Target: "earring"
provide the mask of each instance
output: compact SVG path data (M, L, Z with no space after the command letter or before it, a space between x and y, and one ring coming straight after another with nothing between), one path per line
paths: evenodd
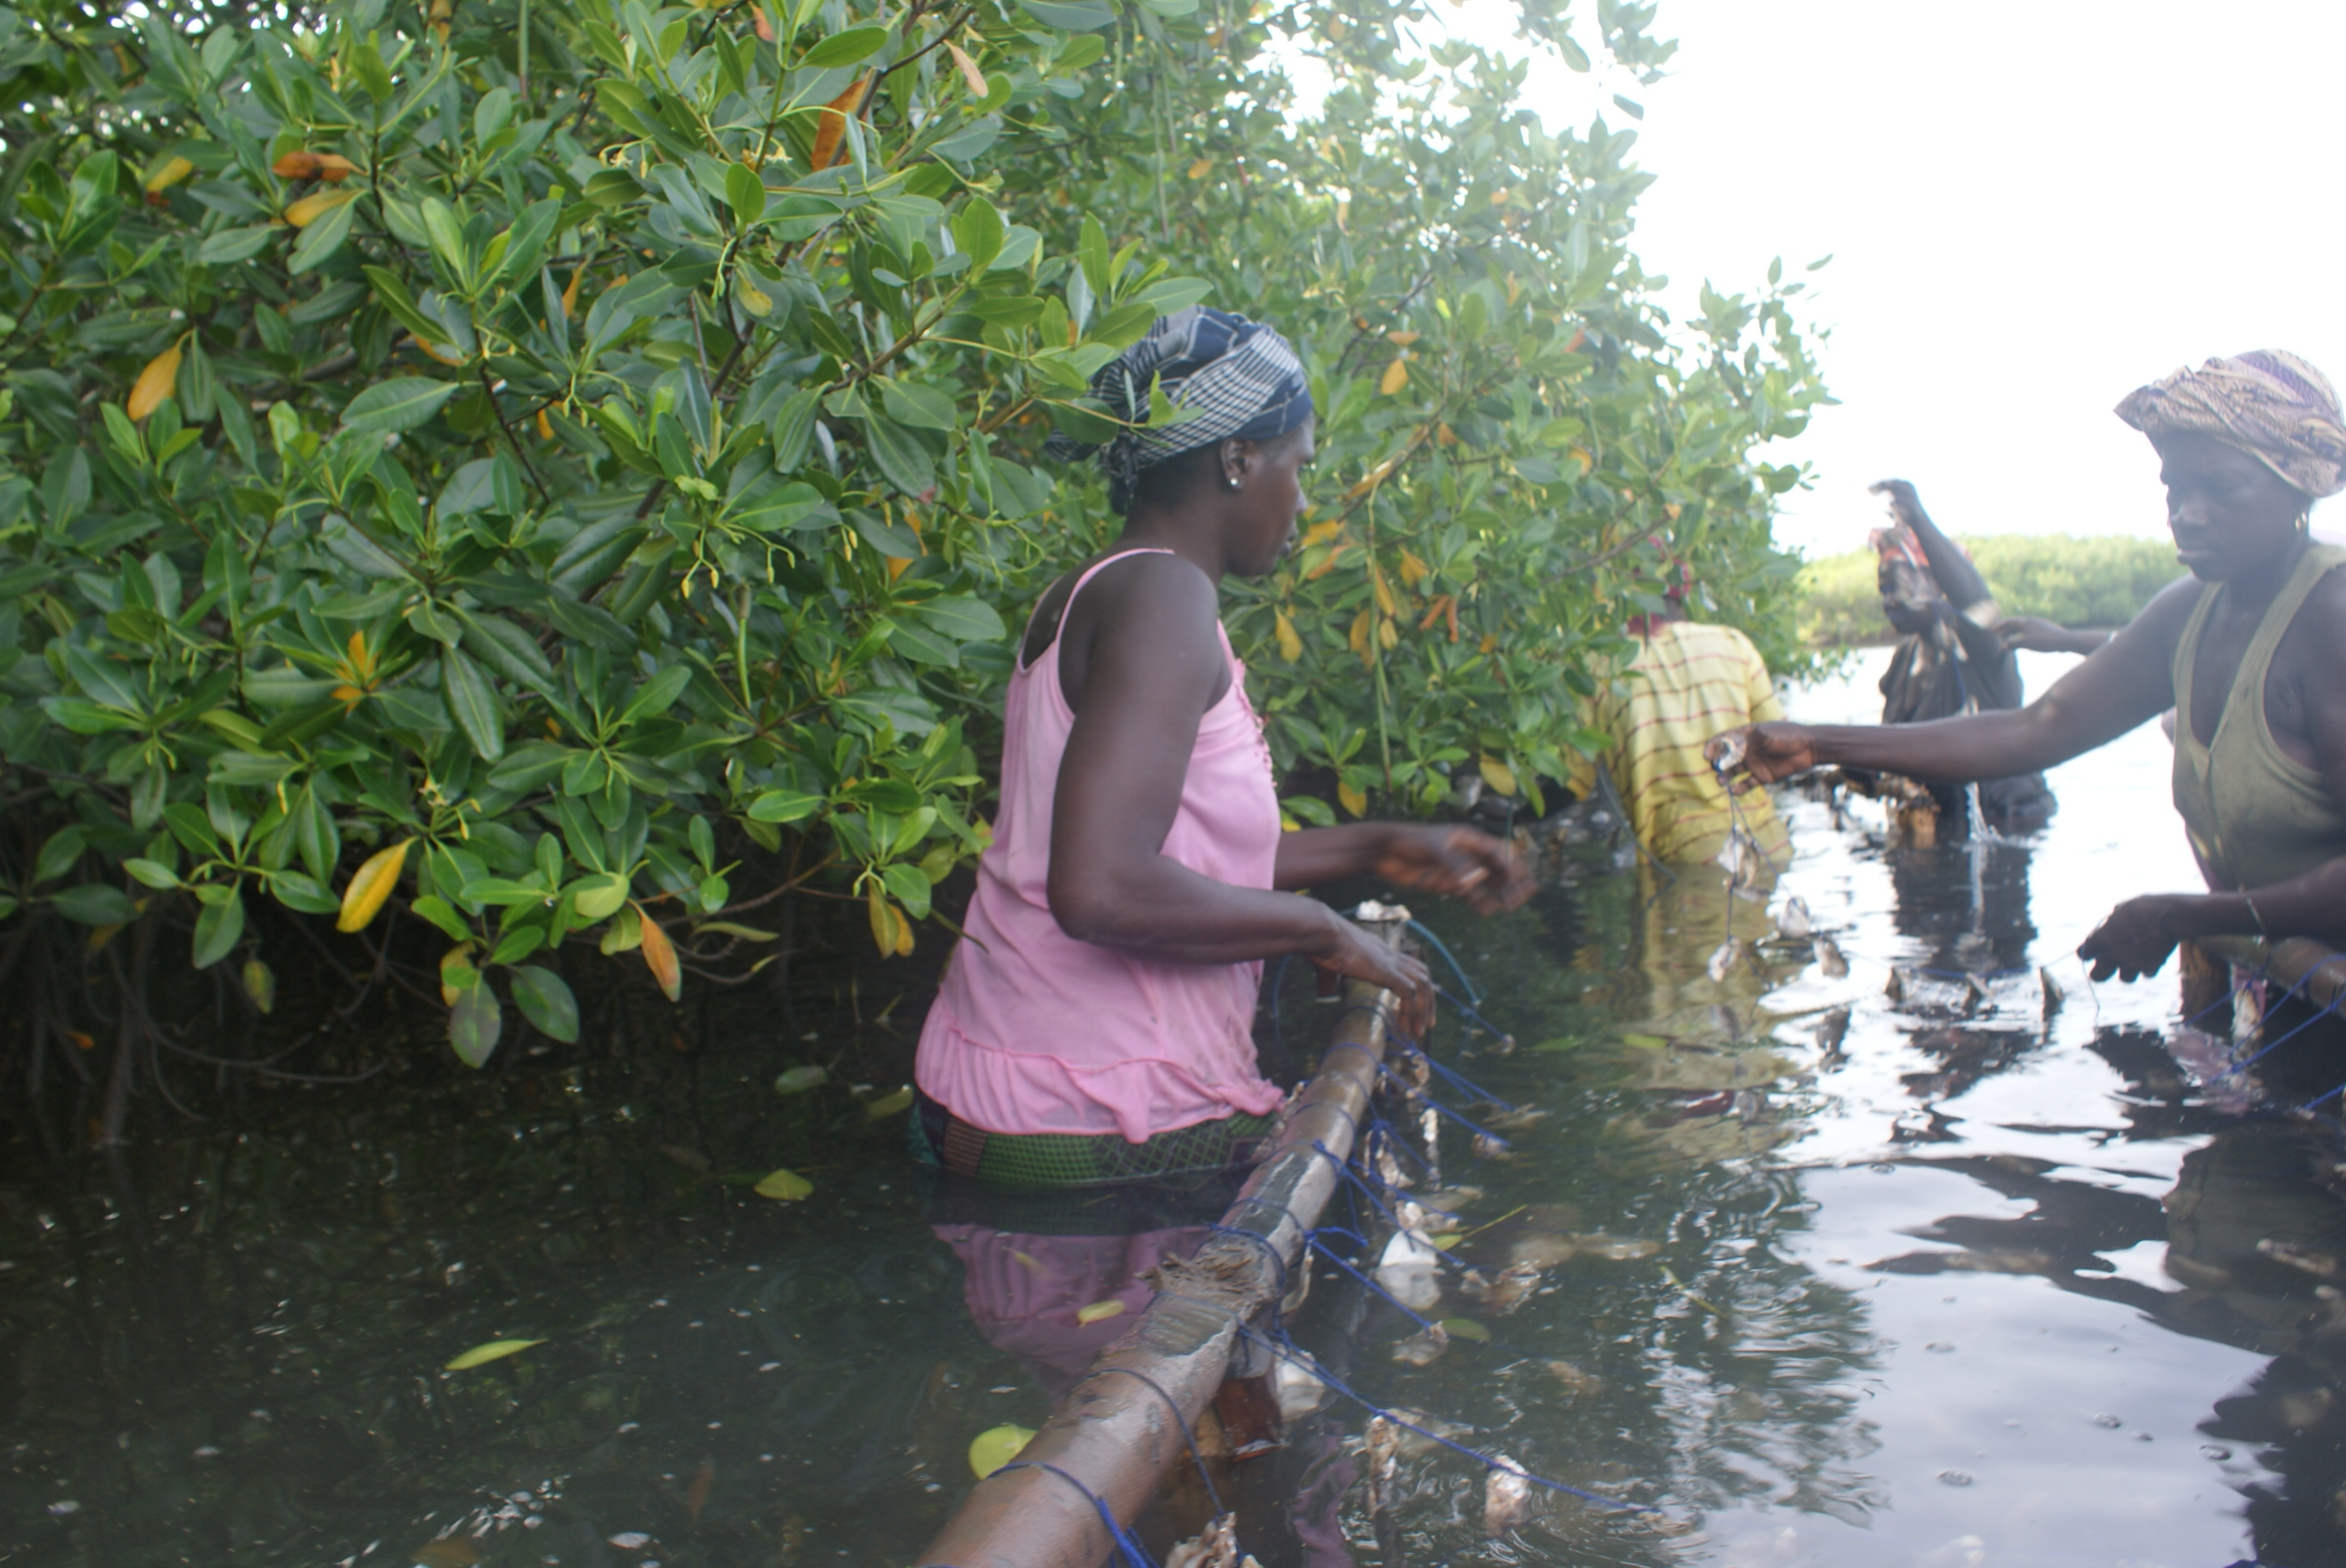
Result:
M1241 486L1241 481L1236 476L1227 476L1226 481L1226 489L1236 493Z

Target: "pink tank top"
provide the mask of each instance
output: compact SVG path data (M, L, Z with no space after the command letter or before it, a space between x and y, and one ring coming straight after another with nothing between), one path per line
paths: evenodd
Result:
M1130 1142L1240 1111L1266 1115L1282 1101L1280 1090L1259 1074L1251 1035L1261 964L1176 964L1148 961L1067 937L1048 908L1047 880L1056 782L1074 718L1059 681L1060 635L1008 681L999 820L993 844L983 856L964 931L920 1037L914 1077L923 1091L973 1126L1001 1134L1118 1134ZM1230 677L1228 692L1203 715L1185 775L1178 809L1159 852L1203 875L1234 886L1270 889L1281 828L1270 755L1244 688L1244 669L1217 623ZM1066 606L1109 562L1148 551L1126 551L1092 565L1070 590Z

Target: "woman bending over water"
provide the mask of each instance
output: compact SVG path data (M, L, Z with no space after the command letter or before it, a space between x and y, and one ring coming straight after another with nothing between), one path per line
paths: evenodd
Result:
M1294 351L1267 325L1194 307L1168 318L1093 381L1093 390L1128 427L1101 453L1114 507L1128 519L1117 545L1058 579L1034 612L1007 690L1001 809L960 942L925 1024L916 1061L918 1152L954 1171L1004 1186L1076 1186L1227 1168L1249 1163L1282 1097L1258 1072L1250 1033L1262 959L1290 954L1397 992L1410 1028L1431 1003L1426 970L1296 890L1370 872L1409 890L1463 896L1486 912L1520 904L1529 880L1501 843L1472 830L1372 823L1282 833L1270 758L1217 609L1222 575L1264 576L1283 555L1305 505L1300 473L1313 456L1313 407ZM1146 429L1152 381L1188 419Z
M2178 712L2172 791L2211 891L2143 895L2122 902L2078 949L2097 979L2155 973L2181 940L2223 934L2300 935L2346 944L2346 548L2314 543L2309 534L2311 504L2346 487L2346 431L2336 393L2318 370L2292 355L2263 350L2180 372L2130 393L2116 412L2157 450L2178 558L2193 575L2163 590L2134 621L2026 708L1895 727L1760 725L1745 731L1744 766L1761 782L1833 764L1887 769L1930 781L1962 781L2035 772L2110 741L2173 706ZM1710 748L1714 761L1732 753L1725 738Z

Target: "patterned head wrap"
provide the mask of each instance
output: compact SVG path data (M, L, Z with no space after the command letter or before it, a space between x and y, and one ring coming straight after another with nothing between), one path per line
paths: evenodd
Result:
M2266 350L2228 358L2209 358L2198 370L2184 369L2131 392L2116 407L2118 417L2154 441L2172 433L2200 433L2250 454L2299 491L2319 499L2346 489L2346 430L2338 396L2326 378L2309 362L2285 351Z
M1239 315L1194 305L1156 321L1147 335L1094 376L1089 388L1111 417L1127 426L1102 447L1054 434L1047 450L1056 460L1073 461L1096 453L1110 480L1112 503L1120 513L1128 505L1139 472L1183 453L1231 439L1270 440L1297 428L1313 414L1313 405L1299 358L1288 341L1273 329ZM1190 416L1179 423L1152 429L1146 426L1152 377L1171 402Z

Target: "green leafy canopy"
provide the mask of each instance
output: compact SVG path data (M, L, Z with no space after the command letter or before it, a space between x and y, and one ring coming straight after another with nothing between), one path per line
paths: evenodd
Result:
M1455 766L1486 757L1526 781L1561 771L1577 699L1670 555L1691 561L1717 612L1789 648L1788 565L1768 544L1770 504L1800 473L1752 458L1823 397L1780 280L1668 323L1627 245L1637 174L1627 130L1551 136L1522 105L1523 61L1458 44L1405 50L1415 6L1086 0L789 0L654 9L643 0L335 0L276 19L159 3L110 10L35 0L0 14L0 758L45 779L38 863L14 870L0 919L56 915L100 929L178 909L202 966L268 940L255 898L299 917L408 921L453 942L439 975L464 1059L486 1060L509 998L544 1033L575 1037L578 1013L553 955L590 944L677 989L683 970L765 936L741 921L780 885L824 877L871 904L875 941L904 952L933 884L979 850L1008 633L1051 575L1114 532L1096 476L1039 466L1053 423L1083 419L1086 380L1163 312L1203 299L1279 324L1305 351L1322 418L1315 507L1298 555L1228 601L1280 764L1315 792L1430 804ZM1605 1L1585 43L1553 0L1526 0L1534 46L1651 78L1667 55L1643 8ZM1300 49L1323 60L1335 88L1318 112L1296 110L1280 64Z

